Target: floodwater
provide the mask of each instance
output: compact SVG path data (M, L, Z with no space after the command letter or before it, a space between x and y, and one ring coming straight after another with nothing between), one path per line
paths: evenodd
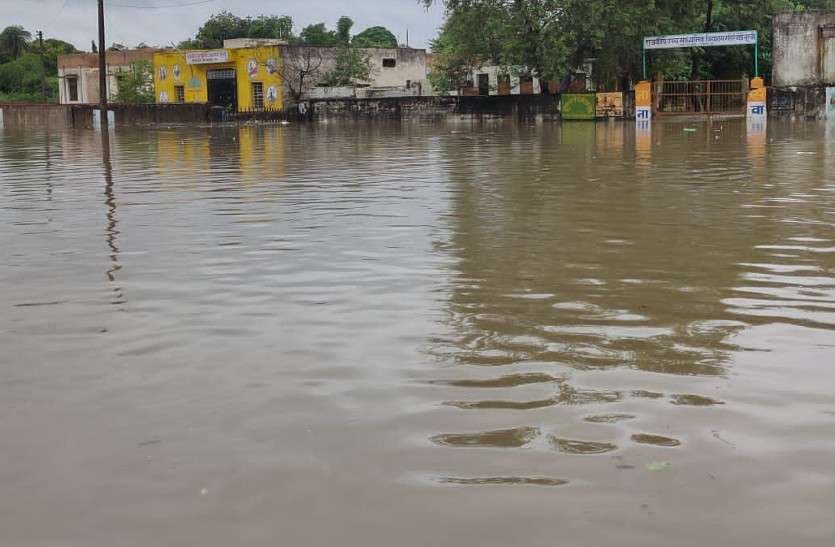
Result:
M0 544L11 546L378 546L703 545L822 546L835 542L835 128L819 123L769 123L766 134L748 130L744 121L680 122L663 120L638 135L632 123L335 123L301 127L183 128L114 132L105 162L100 137L93 132L0 131Z

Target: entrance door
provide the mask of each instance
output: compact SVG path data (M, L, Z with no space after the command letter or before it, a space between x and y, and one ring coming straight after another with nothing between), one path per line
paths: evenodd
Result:
M478 94L484 96L489 94L489 75L484 73L477 74L478 82Z
M214 106L221 106L225 108L231 108L232 111L237 112L237 90L236 71L233 69L223 69L219 70L208 70L207 75L208 103Z

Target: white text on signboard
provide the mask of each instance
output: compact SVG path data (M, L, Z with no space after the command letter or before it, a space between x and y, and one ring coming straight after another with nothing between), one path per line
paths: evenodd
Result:
M229 52L226 50L214 50L208 51L190 52L186 53L186 60L189 65L205 64L224 63L229 61Z
M644 46L646 50L677 48L752 45L757 43L757 31L734 31L732 32L723 32L679 35L657 36L644 38Z

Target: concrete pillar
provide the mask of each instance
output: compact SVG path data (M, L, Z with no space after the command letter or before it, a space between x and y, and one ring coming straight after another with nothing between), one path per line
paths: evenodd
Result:
M747 97L747 104L746 113L748 118L757 119L764 119L767 115L767 107L766 103L767 97L767 92L763 78L756 77L751 80L750 87Z
M97 130L101 130L102 125L102 111L97 108L93 110L93 127ZM106 113L106 122L109 128L115 127L115 112L109 109Z

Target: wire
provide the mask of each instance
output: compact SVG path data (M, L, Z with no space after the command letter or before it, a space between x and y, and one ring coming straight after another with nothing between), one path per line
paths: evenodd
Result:
M195 1L180 3L160 5L147 5L125 4L110 2L108 2L108 5L115 7L137 9L164 9L179 8L204 5L216 2L218 0L195 0Z

